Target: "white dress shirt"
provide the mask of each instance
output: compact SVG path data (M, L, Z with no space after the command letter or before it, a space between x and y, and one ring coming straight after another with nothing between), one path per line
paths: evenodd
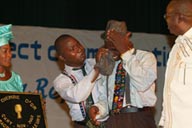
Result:
M155 56L150 52L140 50L136 50L136 54L132 54L134 50L133 48L132 50L128 51L122 55L121 56L123 62L123 66L124 68L128 73L130 77L130 89L131 105L136 107L141 108L145 106L154 106L156 102L157 98L155 94L155 81L157 77L157 62ZM109 76L108 85L108 95L109 93L108 100L110 108L111 109L112 107L114 91L116 68L120 61L119 60L116 64L112 74ZM103 84L106 85L106 77L103 77L102 80L104 81ZM124 107L125 105L125 97L124 99Z
M82 70L71 70L75 67L72 67L65 65L65 71L66 71L68 75L72 76L77 82L75 85L72 82L70 78L62 73L58 76L56 78L53 83L55 89L59 94L66 102L70 110L70 115L72 119L72 121L82 121L84 118L80 109L80 105L79 104L80 102L84 102L84 105L86 100L92 91L92 94L95 105L100 109L99 117L105 116L107 113L107 106L106 108L107 104L106 90L105 86L101 85L100 85L96 82L100 79L100 75L95 82L91 83L92 78L93 79L95 73L95 69L94 71L93 68L95 64L95 59L87 59L85 62L85 68L87 75L85 76L83 76Z

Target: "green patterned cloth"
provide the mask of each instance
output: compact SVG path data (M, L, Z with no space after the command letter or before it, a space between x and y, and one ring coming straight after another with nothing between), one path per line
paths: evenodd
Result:
M86 123L87 128L105 128L105 125L103 121L99 126L97 126L93 125L90 120Z
M12 31L11 30L12 26L10 23L9 25L5 25L0 27L0 46L2 46L8 44L9 42L13 37Z
M12 74L10 79L5 81L0 81L0 91L8 91L19 92L23 92L24 90L23 89L22 80L19 74L16 73L12 71Z

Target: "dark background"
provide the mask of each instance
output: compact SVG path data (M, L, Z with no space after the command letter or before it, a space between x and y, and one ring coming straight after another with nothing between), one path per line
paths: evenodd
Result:
M20 25L41 26L48 27L71 28L77 29L100 30L104 30L108 20L112 19L123 20L127 23L129 31L136 32L156 33L165 34L169 34L166 24L165 20L163 19L163 15L165 12L166 7L169 0L5 0L1 2L1 6L0 23L6 24L10 23L14 25Z

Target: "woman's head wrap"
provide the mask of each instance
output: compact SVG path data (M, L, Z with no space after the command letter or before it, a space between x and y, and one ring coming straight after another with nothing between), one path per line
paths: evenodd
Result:
M11 30L12 26L10 23L9 25L5 25L0 27L0 47L9 43L9 42L13 37L12 31Z

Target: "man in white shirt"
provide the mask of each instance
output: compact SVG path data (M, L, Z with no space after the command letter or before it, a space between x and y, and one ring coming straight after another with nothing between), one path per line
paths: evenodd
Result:
M191 116L192 114L192 104L191 100L192 94L192 42L192 0L171 0L168 5L164 17L167 23L170 33L178 36L170 52L165 75L164 89L163 98L163 108L162 115L160 120L159 125L165 128L192 128Z
M96 64L95 59L86 59L85 49L84 48L77 39L76 39L70 35L61 35L56 39L55 44L56 51L58 55L59 59L63 61L65 65L65 67L61 74L58 75L53 82L54 87L55 89L58 93L66 102L70 110L70 115L72 119L73 122L74 120L74 127L77 128L84 128L88 125L90 125L88 114L87 114L89 110L88 107L87 103L91 102L100 109L98 117L102 118L102 117L107 115L107 107L106 90L105 86L104 86L97 84L98 79L100 79L99 73L97 69L98 68L94 68L95 64ZM89 101L87 100L88 98L93 100ZM100 126L97 127L100 128Z
M101 81L103 81L103 85L107 85L108 93L108 100L109 108L111 115L110 115L106 125L107 128L156 128L154 117L153 108L155 105L157 99L155 93L155 81L157 77L157 62L155 57L153 53L141 50L135 49L131 41L130 42L131 33L127 31L127 27L125 22L123 21L110 20L107 25L106 30L103 36L105 41L104 48L99 49L100 54L106 54L106 52L112 53L113 58L116 62L115 67L111 75L102 77ZM93 113L89 113L93 119L94 123L98 124L96 116ZM130 93L126 93L129 89ZM129 77L129 81L127 80ZM130 97L126 96L130 95ZM128 90L125 89L128 88Z

